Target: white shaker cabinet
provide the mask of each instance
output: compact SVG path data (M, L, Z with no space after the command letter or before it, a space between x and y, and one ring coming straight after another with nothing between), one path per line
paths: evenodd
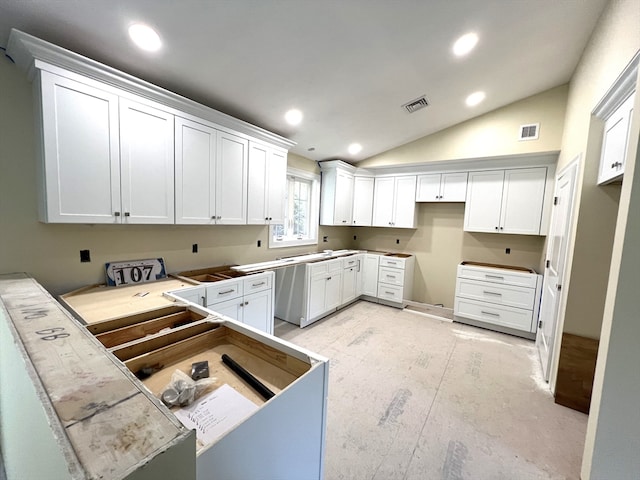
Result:
M286 150L276 149L259 143L249 141L247 208L247 224L267 225L284 223L287 156Z
M248 165L248 140L226 132L218 131L217 136L216 179L216 208L217 224L237 225L246 224L247 212L247 187Z
M464 202L466 198L467 180L468 172L455 172L453 173L442 173L421 175L417 175L416 202Z
M598 185L609 183L613 181L620 180L624 173L625 161L629 140L631 118L633 114L633 110L635 95L632 94L606 119L604 127L602 149L598 181Z
M39 217L42 222L85 223L119 223L121 218L120 169L120 152L118 130L118 96L46 71L41 71L34 86L40 90L38 109L42 121L36 123L41 129L42 153L38 169L42 184L39 190Z
M342 264L340 259L335 259L308 265L307 270L308 296L307 313L306 317L299 323L302 328L330 311L337 309L341 303L342 271Z
M411 228L415 228L416 222L415 194L416 190L416 175L411 176L381 177L375 178L373 218L372 225L380 227Z
M176 224L216 224L215 204L216 164L216 149L217 131L205 125L177 117L175 127L175 167L176 197Z
M352 216L354 185L354 175L355 167L340 161L329 161L320 163L322 171L320 225L339 225L348 226L352 224Z
M370 297L377 297L378 293L378 275L380 256L379 254L371 254L367 253L363 255L362 272L362 295Z
M542 216L545 193L547 171L546 167L470 172L469 176L465 209L464 230L478 232L540 235Z
M341 291L341 298L340 305L343 306L353 301L360 295L358 285L361 278L360 272L361 270L362 255L354 255L342 259L342 266L343 268L341 282L342 286Z
M174 115L149 105L136 102L120 97L121 182L122 208L125 223L174 224Z
M373 177L354 175L353 200L353 205L352 224L355 226L372 226L373 207L374 187L374 179Z

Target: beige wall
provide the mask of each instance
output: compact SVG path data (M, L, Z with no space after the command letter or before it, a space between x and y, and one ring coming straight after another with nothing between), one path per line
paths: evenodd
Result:
M416 256L414 281L413 300L433 304L441 304L452 309L455 294L456 272L457 265L463 260L516 265L529 267L539 271L542 250L545 238L538 236L506 235L463 232L464 203L418 203L418 228L414 230L379 228L352 228L357 238L358 248L372 250L413 252ZM512 249L510 254L505 253L506 248Z
M524 99L452 127L362 161L357 166L370 167L397 164L407 164L447 160L470 159L508 155L518 155L556 151L560 149L567 96L568 85L563 85ZM519 127L524 124L540 122L539 139L535 141L518 141Z
M582 173L579 179L578 215L570 250L570 277L564 281L568 292L565 311L561 321L565 332L592 338L599 338L600 334L620 193L620 185L596 186L602 137L602 122L592 117L591 112L626 66L640 47L640 6L637 0L612 0L605 9L576 69L570 85L562 147L559 159L559 170L578 155L582 155Z
M120 225L79 225L45 224L37 222L34 124L31 86L24 73L0 55L0 208L0 273L23 271L29 273L54 294L60 294L85 285L104 282L104 263L110 261L156 257L164 257L169 272L216 265L249 263L326 248L334 249L349 248L352 242L349 230L336 227L320 227L320 236L328 235L328 242L303 247L280 249L268 249L268 228L260 226L174 226ZM316 162L291 154L289 163L297 168L319 172ZM80 263L79 254L80 249L90 249L91 263ZM192 254L191 250L194 243L198 244L200 253ZM257 240L262 240L262 246L257 248Z

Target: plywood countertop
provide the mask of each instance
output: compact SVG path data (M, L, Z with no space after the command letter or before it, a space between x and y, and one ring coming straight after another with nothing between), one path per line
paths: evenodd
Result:
M165 292L198 285L196 282L190 282L185 279L168 278L159 281L128 286L116 287L108 287L104 285L93 285L70 292L61 296L61 301L76 314L76 316L88 324L119 317L124 315L133 314L172 304L173 300L164 296Z

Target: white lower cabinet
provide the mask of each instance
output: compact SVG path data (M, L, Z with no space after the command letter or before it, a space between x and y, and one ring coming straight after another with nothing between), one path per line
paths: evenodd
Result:
M362 255L355 255L342 259L342 264L343 268L341 281L342 285L341 294L341 300L340 305L342 306L352 302L360 295L358 285L361 277L359 274L361 270Z
M303 326L338 308L341 303L342 271L342 264L340 259L337 259L308 265L307 279L308 285L308 312Z
M378 293L378 274L380 255L378 254L367 254L369 253L363 255L362 270L362 295L373 297L377 297Z
M457 321L530 338L535 338L541 292L542 276L528 269L516 267L499 267L463 262L458 268L454 309L454 317Z
M377 297L381 303L389 304L393 306L404 307L412 292L414 265L414 258L412 255L400 254L380 256L378 274Z

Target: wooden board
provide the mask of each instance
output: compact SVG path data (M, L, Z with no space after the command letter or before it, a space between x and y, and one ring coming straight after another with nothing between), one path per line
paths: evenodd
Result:
M555 395L555 402L559 404L588 414L590 407L599 341L594 339L563 333L560 353Z
M174 301L164 296L164 292L197 285L197 283L173 278L160 281L123 287L107 287L103 285L95 285L87 287L62 295L61 299L78 317L88 324L129 315L159 307L171 305Z
M35 281L22 274L0 275L0 297L30 361L33 365L63 428L77 456L81 461L88 478L123 478L137 465L148 462L166 449L168 443L192 436L174 417L167 414L136 385L134 381L112 357L106 355L103 347Z

